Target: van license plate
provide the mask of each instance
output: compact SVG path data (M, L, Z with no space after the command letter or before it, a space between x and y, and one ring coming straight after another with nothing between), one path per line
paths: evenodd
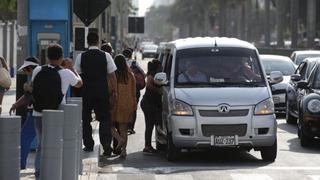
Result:
M229 146L236 145L238 144L237 139L237 137L235 136L211 136L211 145L214 146Z

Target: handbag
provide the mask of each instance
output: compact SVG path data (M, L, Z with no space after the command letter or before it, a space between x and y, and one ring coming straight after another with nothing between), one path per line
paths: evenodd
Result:
M11 78L9 73L5 68L1 67L0 70L0 86L5 88L9 88L11 85Z

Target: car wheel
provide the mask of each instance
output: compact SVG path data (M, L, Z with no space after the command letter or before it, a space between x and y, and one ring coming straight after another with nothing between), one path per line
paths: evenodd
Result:
M287 124L296 124L297 122L297 118L293 116L290 114L290 110L289 101L287 101L286 110L286 120Z
M311 137L307 136L303 130L302 129L298 129L300 130L300 143L302 147L307 147L311 145L312 139Z
M275 141L273 145L269 147L264 147L260 150L261 156L263 160L263 161L268 162L274 162L277 156L277 139L275 139Z
M175 145L173 143L172 136L170 132L168 135L167 133L167 141L166 156L168 161L175 161L179 158L180 152L179 148L175 147Z

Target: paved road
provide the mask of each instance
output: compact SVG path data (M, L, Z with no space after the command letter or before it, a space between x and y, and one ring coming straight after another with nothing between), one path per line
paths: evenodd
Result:
M211 179L226 180L288 180L296 179L303 180L320 180L320 142L317 142L313 148L302 148L296 135L297 127L293 125L287 125L283 119L278 119L278 157L274 163L266 163L262 161L259 152L220 151L184 152L181 160L176 162L168 162L165 158L164 151L154 156L146 156L141 153L144 145L144 117L142 112L139 108L136 128L136 134L129 136L128 155L126 160L121 160L117 157L106 159L101 159L99 164L97 158L98 146L95 146L95 153L84 154L84 175L79 179L84 180L90 179L107 180L164 180L168 179L179 180L195 180L202 179L207 180ZM14 99L12 94L6 97L4 101L4 112L8 111L10 101ZM33 179L31 168L22 173L22 179ZM145 68L148 60L138 62ZM32 167L32 160L28 166ZM97 139L96 144L99 144Z

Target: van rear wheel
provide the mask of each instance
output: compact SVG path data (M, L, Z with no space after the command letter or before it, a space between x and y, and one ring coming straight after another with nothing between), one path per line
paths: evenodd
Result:
M261 156L263 160L263 161L268 162L274 162L277 156L277 139L276 139L273 145L269 147L264 147L260 150Z

